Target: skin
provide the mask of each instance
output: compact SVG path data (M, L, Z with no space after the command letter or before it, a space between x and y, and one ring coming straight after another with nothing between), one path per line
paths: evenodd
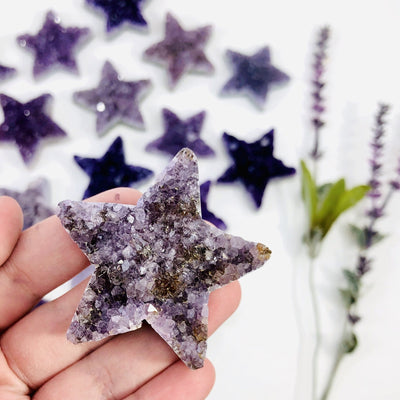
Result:
M62 394L62 400L90 399L95 400L204 400L213 386L215 374L212 364L207 360L204 367L194 371L187 368L176 356L166 343L147 325L138 330L99 341L75 345L67 341L65 334L87 282L82 283L59 298L32 310L42 296L74 276L88 265L88 261L65 231L57 217L52 217L22 232L22 211L13 199L0 196L0 400L53 400ZM209 334L213 333L236 309L240 300L240 287L236 281L210 294L209 311ZM141 194L134 189L120 188L101 193L87 201L114 202L135 205Z

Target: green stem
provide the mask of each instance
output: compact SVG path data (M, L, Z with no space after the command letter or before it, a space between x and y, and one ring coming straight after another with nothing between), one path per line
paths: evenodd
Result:
M336 356L328 377L327 383L324 389L320 400L327 400L331 390L332 386L334 380L341 362L345 354L343 344L346 338L346 334L348 327L348 321L347 316L344 322L340 340Z
M315 326L315 332L316 338L312 358L312 400L317 400L318 378L318 362L320 349L321 339L321 329L320 316L315 285L315 278L314 274L315 270L314 259L313 257L310 258L309 275L309 286L311 295L312 307L314 316Z

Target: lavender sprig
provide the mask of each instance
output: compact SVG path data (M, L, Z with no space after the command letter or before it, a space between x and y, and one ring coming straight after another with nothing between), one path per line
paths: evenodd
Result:
M323 27L319 31L314 54L314 60L312 65L313 71L312 84L313 88L312 95L313 100L311 121L314 129L314 144L313 149L310 154L311 158L315 161L319 159L322 155L319 149L320 133L321 130L325 124L323 117L325 110L325 100L322 93L326 83L324 79L325 69L325 65L327 57L327 50L330 33L330 27Z
M370 249L376 244L382 240L385 236L376 230L375 226L380 219L385 215L385 211L395 191L400 190L400 160L396 172L396 177L388 183L389 188L384 196L382 192L382 176L384 141L384 137L386 129L386 117L390 107L386 104L380 104L375 118L375 122L373 130L373 138L371 143L372 155L370 161L370 170L371 176L369 182L371 189L368 195L371 201L370 208L366 211L367 221L366 225L362 228L352 225L351 228L359 248L358 258L354 270L344 269L344 274L347 285L345 289L339 289L344 303L346 314L346 318L341 338L334 363L321 399L326 400L329 395L332 384L338 368L344 356L351 353L356 349L358 342L357 336L354 331L354 326L360 322L361 318L357 313L357 308L359 300L361 296L361 289L364 275L368 273L372 267L373 260L369 255Z

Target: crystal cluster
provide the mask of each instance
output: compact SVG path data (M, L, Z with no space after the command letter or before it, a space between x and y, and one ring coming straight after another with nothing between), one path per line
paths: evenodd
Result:
M59 204L59 218L71 237L96 267L66 335L74 343L96 340L137 329L145 319L190 368L201 368L204 362L207 344L208 299L210 291L222 286L262 266L271 254L266 246L227 234L201 219L197 161L192 150L182 149L170 163L156 182L142 197L136 206L108 203L96 203L65 201Z

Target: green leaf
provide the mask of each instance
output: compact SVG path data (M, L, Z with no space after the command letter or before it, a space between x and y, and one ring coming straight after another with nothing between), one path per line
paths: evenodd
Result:
M349 289L355 299L358 297L359 290L360 284L360 279L357 274L350 270L344 268L343 273L348 284Z
M355 299L352 293L349 289L339 289L341 296L343 302L347 310L349 310L351 306L355 303Z
M343 352L346 354L349 354L353 352L357 348L358 342L357 336L352 332L350 332L347 336L342 343L343 348Z
M351 224L350 225L351 233L352 233L356 241L360 248L365 248L367 244L367 235L366 228L360 228L355 225Z
M323 226L325 225L324 222L329 219L330 215L334 213L338 203L342 196L345 191L345 182L344 178L339 180L325 189L325 193L323 197L319 202L319 203L316 215L316 224Z
M301 163L302 173L302 196L304 204L305 204L308 215L310 228L312 228L314 225L316 213L317 201L317 197L316 186L311 174L305 162L302 159Z
M323 199L329 190L332 186L334 184L330 183L326 183L326 184L321 185L317 187L317 193L318 199Z
M356 241L360 248L364 249L368 246L370 246L374 245L378 243L386 237L386 235L381 234L378 232L374 231L370 234L371 238L370 239L370 243L367 243L368 233L368 227L360 228L354 225L350 224L350 228Z
M324 237L328 232L332 225L341 214L350 208L356 205L366 194L370 189L370 187L366 185L361 185L353 188L344 192L341 196L333 212L328 216L324 222L323 231Z

